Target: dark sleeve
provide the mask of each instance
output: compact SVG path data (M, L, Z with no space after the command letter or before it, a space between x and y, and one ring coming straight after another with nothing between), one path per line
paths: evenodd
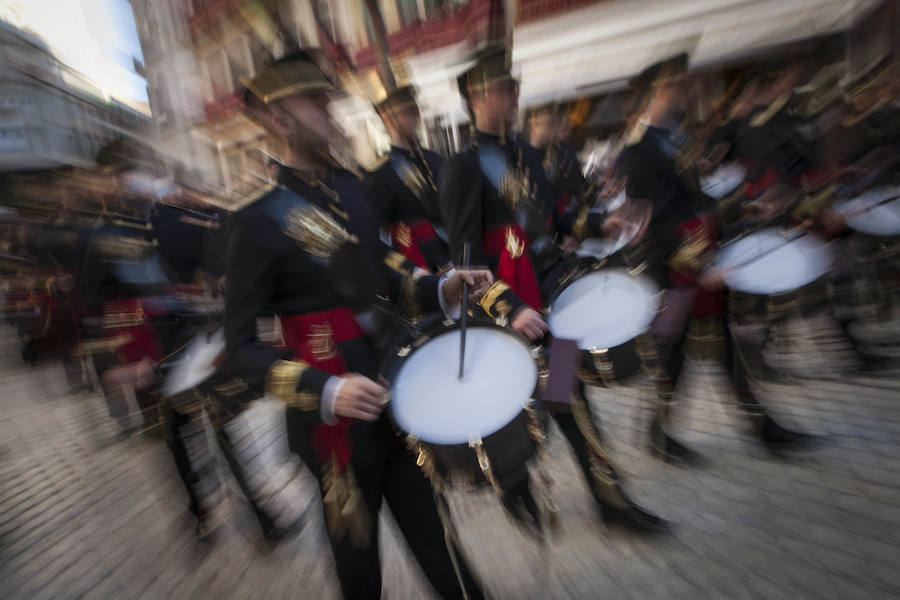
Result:
M367 173L363 181L366 191L366 196L373 211L374 211L380 225L387 225L396 221L394 208L393 193L389 185L386 180L385 174L378 170Z
M482 206L481 202L482 180L481 174L477 167L472 166L465 156L460 154L445 161L442 172L442 180L440 188L440 205L444 223L449 239L451 258L456 264L462 264L463 245L467 240L470 244L470 265L487 265L488 261L482 247ZM501 322L505 322L526 303L515 295L506 283L498 280L478 303L491 317Z
M440 310L439 292L438 287L440 276L427 274L402 255L379 241L384 253L383 263L386 273L391 297L400 300L400 304L406 313L414 317L420 316L428 312Z
M470 265L488 265L482 245L482 179L480 171L471 164L464 154L458 154L447 160L442 168L439 198L439 205L443 223L449 239L450 258L456 264L462 264L464 242L470 243Z
M661 168L660 157L645 148L646 139L637 145L626 147L621 155L620 171L627 176L626 186L629 197L648 200L652 202L654 215L664 212L679 184L674 181L666 169Z
M226 302L224 324L226 343L226 369L241 379L256 393L269 392L309 414L310 420L320 420L318 399L330 375L300 362L289 362L293 355L292 351L275 348L258 340L256 320L271 303L276 282L279 275L278 265L282 235L262 213L254 212L248 215L237 215L228 246L226 261Z

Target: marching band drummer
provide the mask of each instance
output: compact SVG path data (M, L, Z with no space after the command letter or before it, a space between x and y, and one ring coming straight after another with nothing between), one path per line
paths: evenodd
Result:
M499 278L481 300L481 306L493 319L506 323L533 342L547 333L547 326L538 312L543 306L541 280L556 283L554 269L559 263L559 249L553 241L554 231L549 227L556 207L537 154L519 138L507 135L518 111L518 83L511 74L506 49L489 47L458 80L459 89L475 126L468 148L447 160L442 175L440 206L449 238L451 258L460 260L465 243L470 244L472 263L489 265ZM592 420L583 430L571 413L553 413L554 417L576 455L605 521L616 522L637 530L659 530L666 526L661 519L637 506L626 495L600 441L601 433ZM529 508L528 474L524 469L520 479L505 486L504 502L514 515L524 516L521 507ZM578 400L589 414L589 406L582 393Z
M705 268L712 257L716 243L716 223L708 214L709 200L700 192L694 162L700 155L685 151L690 147L679 128L692 100L693 83L686 78L688 55L682 54L650 66L631 82L642 99L640 117L628 137L620 159L620 171L627 176L627 193L630 198L649 201L651 216L647 237L652 253L647 259L649 264L648 274L657 273L658 284L669 290L669 309L681 316L680 323L672 323L673 333L660 341L660 352L665 374L658 379L658 401L651 432L651 451L664 460L689 461L694 453L669 435L665 428L675 387L683 369L685 336L689 314L701 318L724 318L723 280L721 272ZM767 446L780 448L795 445L808 439L809 435L783 428L766 411L753 394L742 361L735 360L733 343L726 338L726 372L730 376L742 408L751 419L757 435ZM729 338L727 323L722 329Z
M296 51L271 63L246 83L245 102L252 117L281 143L283 162L278 169L278 184L253 199L235 216L227 258L225 331L228 369L256 390L264 390L288 404L285 413L289 448L303 459L319 481L329 538L343 595L347 598L378 598L381 594L378 514L384 498L411 548L436 591L444 598L483 596L462 556L454 558L435 504L434 490L383 412L387 389L371 379L377 370L374 341L353 317L359 309L369 309L381 291L398 297L408 311L451 309L459 303L463 280L471 286L474 300L481 296L493 280L488 271L455 271L440 277L429 275L383 244L362 183L353 174L337 167L328 150L338 131L327 110L336 89L316 51ZM256 318L268 304L280 317L287 349L279 349L257 341Z
M450 264L446 238L440 225L441 219L437 198L442 159L439 155L421 147L416 137L420 121L420 114L414 90L410 85L390 90L385 99L375 106L391 138L391 148L379 167L366 176L365 183L378 220L389 231L394 248L419 267L435 272L443 270Z

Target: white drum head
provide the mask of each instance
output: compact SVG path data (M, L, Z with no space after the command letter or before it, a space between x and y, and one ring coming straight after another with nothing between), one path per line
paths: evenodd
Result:
M619 240L609 240L602 238L588 238L583 241L576 250L576 255L580 257L589 258L591 257L601 259L612 255L624 246L624 244L619 245Z
M181 353L175 365L170 370L163 384L162 391L165 396L171 396L188 390L204 382L216 372L216 368L213 363L225 348L224 332L219 330L207 339L207 334L201 334L190 341Z
M866 210L865 209L887 199L900 195L900 186L881 186L873 188L854 198L836 204L834 209L844 215L848 226L861 232L884 237L900 235L900 199Z
M769 228L751 234L720 249L715 260L716 266L732 270L725 275L726 285L736 290L753 294L775 294L794 290L815 281L826 273L834 260L833 249L816 233L808 233L789 242L783 232L776 228Z
M512 421L529 401L535 388L538 375L537 366L526 344L510 333L491 327L468 326L466 337L465 366L463 380L458 379L460 333L458 328L439 334L411 353L392 381L391 409L394 420L401 429L425 442L444 445L467 444L471 440L488 437Z
M734 191L744 180L746 176L746 169L738 163L730 163L722 165L715 171L709 175L701 178L701 189L707 195L715 199L721 199Z
M565 288L552 305L547 321L551 332L557 338L575 340L581 349L604 349L614 347L629 341L644 331L655 318L659 302L658 291L651 281L645 277L628 275L623 269L608 269L590 273L578 279Z

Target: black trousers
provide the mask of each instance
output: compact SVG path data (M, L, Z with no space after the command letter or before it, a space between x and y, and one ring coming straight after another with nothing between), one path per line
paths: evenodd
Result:
M204 478L215 476L208 467L197 473L191 461L186 442L187 437L185 430L192 424L199 427L196 416L180 412L169 405L166 405L164 419L166 441L175 463L176 469L188 495L189 501L189 510L197 517L201 516L202 508L200 501L199 485ZM219 448L223 454L234 478L249 504L264 533L271 531L275 525L273 518L260 506L248 484L243 468L238 459L234 443L224 427L217 427L215 433ZM196 437L201 443L201 447L206 448L208 456L213 457L213 449L206 446L204 434L201 427ZM213 461L209 461L210 468Z
M747 360L762 361L762 348L768 329L764 329L761 336L754 340L747 339L737 340L732 334L728 315L721 315L721 329L724 335L724 343L725 351L723 359L723 366L735 390L739 408L752 419L764 416L766 411L751 391ZM662 341L659 350L664 369L674 391L683 371L685 355L684 348L687 336L687 326L679 335Z
M363 548L355 546L350 535L329 538L343 595L348 600L380 598L382 585L380 560L378 515L383 501L387 502L402 533L429 581L440 596L447 599L464 597L447 546L432 486L415 462L415 458L389 424L385 416L375 423L356 422L351 429L354 448L351 464L371 518L372 529L368 545ZM324 497L321 469L307 440L311 439L311 425L302 422L289 408L287 418L289 444L316 476ZM461 576L470 598L482 598L483 594L458 549L456 553Z

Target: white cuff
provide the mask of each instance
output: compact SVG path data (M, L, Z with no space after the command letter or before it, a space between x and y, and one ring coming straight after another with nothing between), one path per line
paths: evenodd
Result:
M333 425L337 424L337 417L335 413L336 402L341 389L345 382L345 379L337 376L331 376L326 382L323 388L320 399L320 413L323 423L327 425Z
M448 303L443 292L443 287L446 281L451 275L455 273L455 269L451 269L440 276L438 284L438 295L439 305L443 313L449 318L455 320L459 320L461 316L461 302L454 300L452 304Z

